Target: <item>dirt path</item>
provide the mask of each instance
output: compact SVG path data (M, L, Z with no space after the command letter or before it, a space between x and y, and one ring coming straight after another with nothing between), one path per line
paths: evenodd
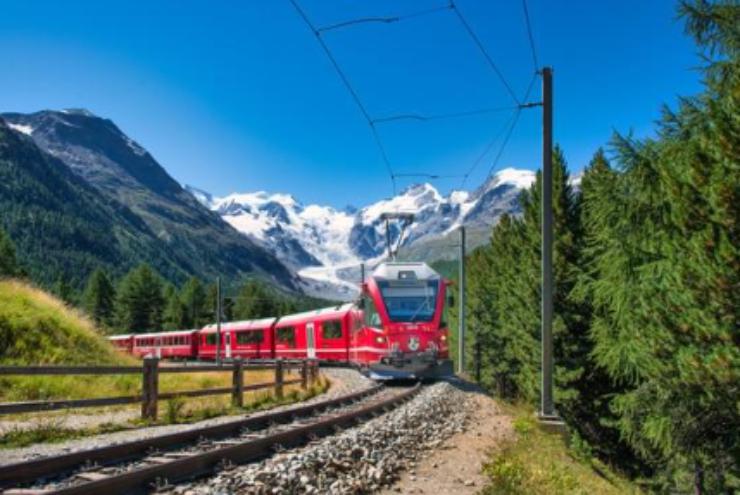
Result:
M430 452L411 469L403 474L401 478L394 486L380 493L390 495L399 493L408 494L450 494L459 495L476 493L485 485L485 479L481 472L482 466L487 460L489 452L497 448L513 435L510 417L503 414L495 401L477 389L468 390L470 406L474 409L473 418L465 431L450 438L436 449Z

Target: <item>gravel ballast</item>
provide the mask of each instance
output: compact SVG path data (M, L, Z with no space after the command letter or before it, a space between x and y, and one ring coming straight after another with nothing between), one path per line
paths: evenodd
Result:
M413 471L419 456L423 451L437 447L448 437L463 430L469 418L466 394L447 382L441 382L426 387L411 401L392 411L359 426L313 442L303 448L280 453L262 462L225 470L210 478L172 488L168 493L180 495L223 494L276 494L280 493L335 494L370 493L392 484L403 470Z

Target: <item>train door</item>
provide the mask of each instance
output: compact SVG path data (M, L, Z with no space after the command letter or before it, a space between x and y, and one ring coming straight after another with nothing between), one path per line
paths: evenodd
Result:
M316 358L315 339L315 326L313 322L306 323L306 330L307 352L307 356L310 360Z
M230 359L232 357L231 350L231 332L227 332L224 336L225 337L224 342L224 355L226 359Z

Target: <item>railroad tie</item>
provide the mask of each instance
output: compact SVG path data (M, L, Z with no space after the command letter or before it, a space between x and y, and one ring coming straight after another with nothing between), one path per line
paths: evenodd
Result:
M76 474L75 478L90 482L98 481L104 479L109 478L110 475L98 472L91 471L89 472L84 472Z

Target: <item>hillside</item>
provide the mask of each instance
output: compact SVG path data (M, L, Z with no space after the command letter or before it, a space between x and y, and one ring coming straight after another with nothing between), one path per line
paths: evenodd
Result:
M235 230L185 192L150 155L119 130L112 122L81 111L65 112L44 111L32 114L3 114L0 126L0 226L8 231L33 279L47 284L64 275L77 288L95 267L102 266L118 277L140 262L147 262L171 282L181 282L191 274L210 281L220 274L232 277L257 276L287 288L294 288L293 276L274 256Z
M130 358L122 356L112 348L90 321L49 294L18 281L12 280L0 280L0 361L3 365L52 364L127 364Z

